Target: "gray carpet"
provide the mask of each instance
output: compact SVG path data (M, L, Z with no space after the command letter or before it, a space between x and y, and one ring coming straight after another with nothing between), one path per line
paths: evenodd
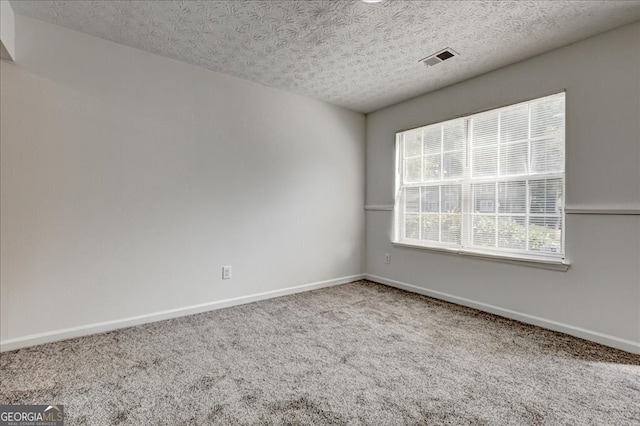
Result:
M365 424L372 425L505 424L640 425L640 357L554 332L365 281L353 283L157 323L0 354L1 379L0 403L65 404L66 425L85 424L171 425L186 424Z

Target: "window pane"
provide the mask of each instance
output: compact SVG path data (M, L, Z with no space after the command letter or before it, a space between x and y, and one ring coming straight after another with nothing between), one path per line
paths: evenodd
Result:
M457 213L461 212L461 185L446 185L442 187L442 213Z
M484 113L472 118L472 133L473 137L472 144L474 147L498 144L498 112L490 112L488 113Z
M443 141L443 145L444 151L449 151L458 150L462 149L464 144L465 138L465 128L463 120L454 120L444 124L443 129L444 137Z
M420 197L419 188L405 188L405 212L415 213L419 212L420 206Z
M528 173L528 142L521 142L523 143L518 143L502 146L500 152L500 175L520 175Z
M415 214L407 214L405 217L405 238L414 239L419 239L419 215Z
M514 249L526 249L527 230L526 229L526 217L498 217L498 247Z
M562 255L565 157L565 94L561 93L535 100L418 128L397 134L399 175L399 196L396 203L393 240L408 239L410 243L428 246L443 244L465 248L476 248L509 254L529 252L552 258Z
M488 184L478 184L472 185L473 202L474 208L474 212L485 213L495 213L495 183L490 183Z
M499 213L526 213L526 198L527 200L526 184L525 180L520 182L503 182L498 184L498 199Z
M531 217L529 220L529 250L548 253L557 253L561 252L562 231L559 217Z
M446 153L442 156L444 157L443 174L443 179L450 178L460 178L463 174L463 162L462 151L457 151L455 152Z
M497 175L497 148L477 148L473 150L473 169L472 173L474 177L493 176Z
M495 216L477 215L473 215L473 245L478 246L491 247L495 247Z
M437 242L439 241L439 214L435 213L427 213L422 215L422 239Z
M424 154L439 154L441 151L441 125L437 125L433 126L430 126L424 129Z
M425 187L421 188L422 190L422 212L439 212L439 187Z
M441 241L444 243L448 243L461 244L461 214L443 214L441 218Z
M409 157L422 156L422 130L412 130L404 133L404 156Z
M528 109L528 105L524 105L514 106L502 111L500 117L500 129L501 143L506 143L514 141L524 140L528 138L529 113Z
M424 181L429 181L440 180L441 157L440 153L435 155L430 155L425 157L424 166Z
M564 171L564 141L560 138L556 138L552 139L546 139L532 142L531 149L531 153L532 157L531 161L532 173L554 172L560 172Z
M561 211L562 187L562 179L547 179L545 180L530 181L530 214L559 214Z
M565 104L564 97L553 99L546 99L531 103L531 126L532 138L547 136L557 137L564 136L564 128Z
M409 183L420 182L422 179L421 169L422 167L422 158L418 157L419 158L414 158L405 160L405 166L404 183Z

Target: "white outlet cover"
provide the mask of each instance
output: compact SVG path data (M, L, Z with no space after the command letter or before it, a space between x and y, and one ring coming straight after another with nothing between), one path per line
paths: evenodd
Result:
M232 273L232 267L230 266L223 266L222 271L222 279L231 279Z

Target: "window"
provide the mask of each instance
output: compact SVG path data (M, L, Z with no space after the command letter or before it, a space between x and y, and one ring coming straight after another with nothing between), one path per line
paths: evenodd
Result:
M397 162L394 243L495 254L510 257L560 260L564 258L564 241L565 133L565 93L550 96L398 133L396 137L396 154Z

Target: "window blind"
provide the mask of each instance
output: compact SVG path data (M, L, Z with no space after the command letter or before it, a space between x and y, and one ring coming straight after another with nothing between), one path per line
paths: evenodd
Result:
M565 93L560 93L542 98L398 133L396 137L397 160L395 220L394 242L439 247L461 248L554 258L563 257L565 133Z

